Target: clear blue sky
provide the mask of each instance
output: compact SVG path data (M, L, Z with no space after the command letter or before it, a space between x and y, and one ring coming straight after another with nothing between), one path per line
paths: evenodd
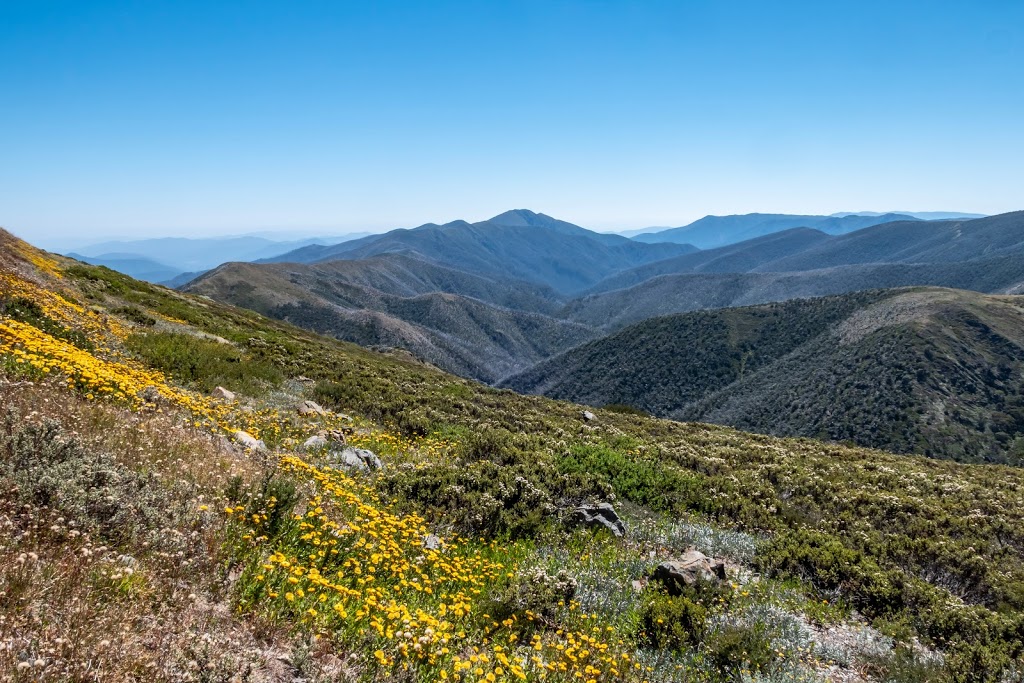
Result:
M684 224L705 214L764 212L829 213L842 210L954 210L992 213L1024 208L1024 2L1017 0L842 2L471 2L118 2L4 0L0 2L0 225L40 242L104 235L228 233L281 228L317 233L378 229L463 218L476 221L509 208L530 208L598 229Z

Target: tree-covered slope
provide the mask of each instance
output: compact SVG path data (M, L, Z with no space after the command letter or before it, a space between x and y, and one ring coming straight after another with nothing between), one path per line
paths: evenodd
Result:
M996 297L955 290L913 289L873 291L745 308L726 309L655 318L626 328L546 361L503 383L513 389L596 405L625 404L656 414L678 419L713 422L771 434L816 437L905 452L970 461L1021 461L1024 445L1024 308L1016 297Z

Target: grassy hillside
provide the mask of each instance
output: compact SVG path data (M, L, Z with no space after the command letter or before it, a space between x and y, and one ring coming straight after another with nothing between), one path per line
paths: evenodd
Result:
M807 436L964 461L1024 462L1024 308L1017 297L995 297L954 290L915 289L874 291L746 308L727 309L656 318L634 325L549 360L504 383L513 389L597 405L626 404L661 416L718 423L775 435Z
M360 261L337 261L309 266L298 264L227 264L187 285L186 290L240 306L318 332L363 345L401 348L447 371L492 383L592 337L597 333L586 326L518 308L554 309L552 290L514 281L497 281L395 255Z
M579 406L485 387L415 363L367 351L241 310L38 252L0 232L0 391L7 414L0 426L0 563L0 673L14 680L106 681L435 680L659 681L812 680L1011 681L1024 666L1024 472L1014 468L957 464L605 411L586 421ZM727 560L728 580L669 595L647 578L656 565L692 546ZM345 428L353 445L374 450L385 463L380 471L359 474L331 468L325 453L297 448L317 430ZM573 504L612 501L628 526L623 538L566 525ZM267 452L246 452L224 439L240 427L267 441ZM293 407L304 398L320 401L327 415L299 415ZM236 401L213 400L204 393L218 384L239 391Z

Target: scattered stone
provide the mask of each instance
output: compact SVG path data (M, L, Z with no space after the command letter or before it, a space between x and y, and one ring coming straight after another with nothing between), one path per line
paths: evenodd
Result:
M301 415L325 415L326 411L322 407L312 400L304 400L297 408L297 412Z
M437 536L433 534L429 534L424 539L422 545L424 549L436 551L441 549L442 545L441 539Z
M570 519L571 523L591 527L600 526L606 528L617 537L622 537L626 531L625 525L619 517L611 504L607 503L592 505L588 504L580 506L573 510Z
M235 394L221 386L217 386L211 393L211 397L228 401L235 401Z
M302 448L308 451L326 447L329 443L328 439L322 435L318 434L311 437L304 442Z
M248 450L264 451L267 450L266 444L261 440L257 439L245 431L240 430L235 432L233 436L234 441Z
M724 561L710 558L692 547L678 560L667 561L659 564L651 576L651 580L661 581L672 595L679 595L684 586L689 586L701 581L717 582L726 580L726 569Z
M383 464L377 455L366 449L359 449L349 447L339 452L335 451L330 453L329 458L332 464L346 468L362 471L370 471L382 468Z
M585 421L592 421L597 419L595 414L589 411L582 411L582 416Z

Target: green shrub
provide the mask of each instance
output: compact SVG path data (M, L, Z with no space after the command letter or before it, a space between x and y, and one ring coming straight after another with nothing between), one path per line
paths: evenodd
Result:
M578 587L577 581L563 570L552 576L540 567L517 575L514 579L491 595L489 610L492 620L499 622L514 616L519 617L517 624L521 639L537 629L550 628L557 625L556 619L559 613L565 609L576 594ZM532 614L532 619L521 619L527 613Z
M713 499L706 494L703 478L697 474L683 472L652 459L646 459L625 453L628 448L617 448L607 444L574 444L557 461L560 471L569 474L585 474L597 477L609 484L617 495L638 504L647 506L656 510L681 512L689 510L710 511Z
M773 646L773 637L768 627L762 623L725 625L709 633L702 646L707 658L719 675L724 678L734 676L736 672L744 670L755 673L768 671L776 661L777 656Z
M950 681L948 673L944 670L940 659L933 657L927 657L908 646L899 645L890 652L863 657L859 663L862 671L872 680L882 680L888 683L941 683Z
M272 539L278 536L288 529L292 520L292 513L300 497L294 481L275 475L272 470L261 480L254 483L249 489L245 489L243 479L238 476L232 477L224 491L225 498L234 506L243 505L246 509L246 517L259 513L267 516L255 526L258 533Z
M135 306L123 306L113 310L113 313L120 315L130 321L143 326L151 327L156 325L156 319Z
M222 385L236 391L256 396L262 395L270 387L281 384L284 377L280 369L270 362L253 357L230 345L186 334L168 333L133 334L126 342L127 348L144 359L150 365L167 373L183 384L207 393L217 386Z
M640 642L651 648L680 652L701 642L705 634L708 609L685 595L673 596L657 592L644 602L640 615Z

